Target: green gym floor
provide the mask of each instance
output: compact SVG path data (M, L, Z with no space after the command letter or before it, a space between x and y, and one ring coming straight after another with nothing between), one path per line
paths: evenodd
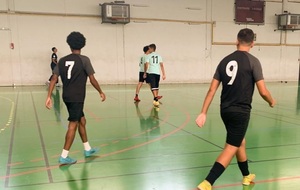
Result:
M75 165L59 167L58 158L62 150L67 124L67 112L61 97L62 90L58 88L53 92L54 105L52 110L47 110L44 105L47 92L47 86L21 87L0 87L0 189L21 190L169 190L195 190L198 184L205 178L216 158L222 149L225 139L225 131L219 113L219 89L209 111L206 125L201 129L196 126L195 120L201 108L204 97L208 89L208 84L177 84L170 85L162 84L160 92L163 96L159 110L152 107L152 96L147 86L143 86L140 93L141 103L134 104L135 85L102 85L102 89L107 94L107 101L101 102L98 93L90 85L87 89L87 95L85 105L85 111L89 141L92 146L102 148L98 155L86 160L83 155L83 147L78 134L70 151L70 156L79 160ZM251 119L246 138L250 171L257 175L255 183L247 187L241 185L241 175L236 163L235 159L223 174L216 182L213 189L228 190L300 190L300 92L296 83L268 83L267 85L278 103L275 108L270 108L255 91Z

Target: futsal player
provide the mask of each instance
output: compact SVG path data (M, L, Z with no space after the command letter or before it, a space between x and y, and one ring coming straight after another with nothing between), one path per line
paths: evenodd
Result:
M56 52L57 54L57 49L56 47L52 47L51 51L52 49L51 61L50 65L52 73L49 79L46 83L47 84L49 84L53 75L53 71L55 67L57 64L57 62L58 58ZM56 85L59 86L58 81L58 80L57 78Z
M144 55L141 56L139 65L140 69L139 74L139 81L136 88L136 94L134 100L135 102L139 102L140 100L138 96L140 89L141 88L143 84L146 79L143 77L144 73L144 65L146 61L146 58L149 53L149 46L145 46L143 49Z
M58 63L53 72L53 76L51 80L46 101L46 106L49 110L52 106L51 95L56 81L59 75L60 76L63 84L63 100L67 108L69 115L68 121L69 119L68 129L66 133L64 146L60 157L59 158L59 164L73 164L77 162L76 159L71 159L68 155L76 134L77 128L80 136L83 143L84 149L84 153L85 157L91 156L97 153L100 150L97 148L93 148L89 145L86 129L86 121L83 110L84 106L84 102L86 93L86 82L88 77L93 86L99 93L101 100L105 101L106 97L101 89L99 84L94 76L94 70L92 66L89 58L81 54L81 49L85 46L86 42L85 37L81 33L77 32L71 32L67 38L67 42L70 47L72 53L60 59Z
M144 78L146 78L146 82L149 83L154 99L153 104L155 106L159 106L159 103L158 100L163 97L162 96L158 96L159 89L160 75L162 71L162 79L165 80L166 78L163 61L161 56L155 52L156 50L156 45L154 44L150 44L149 47L150 53L147 57L146 62L144 68Z
M237 36L237 51L227 56L219 63L204 101L200 115L197 117L196 122L199 127L202 127L205 123L208 109L218 87L222 82L221 105L221 116L227 132L225 147L216 160L205 180L198 185L198 190L211 190L214 183L224 171L230 163L233 157L235 156L237 160L238 166L243 176L242 185L249 185L254 179L256 175L249 173L246 151L246 142L245 137L250 117L251 105L255 84L262 98L272 107L275 105L275 101L266 87L263 76L261 65L258 59L249 53L254 44L254 34L252 30L246 28L241 30L240 30Z

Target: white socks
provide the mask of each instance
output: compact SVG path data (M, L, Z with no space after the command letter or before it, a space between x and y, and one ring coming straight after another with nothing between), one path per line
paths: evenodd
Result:
M69 151L68 151L64 149L63 150L61 154L61 157L66 158L68 155Z
M85 142L84 144L83 142L84 148L84 150L88 151L91 150L91 146L90 146L89 142Z
M83 142L84 148L84 150L88 151L91 150L91 146L90 146L89 142L85 142L84 144ZM63 150L61 154L61 157L65 158L69 156L68 155L69 151L64 149Z

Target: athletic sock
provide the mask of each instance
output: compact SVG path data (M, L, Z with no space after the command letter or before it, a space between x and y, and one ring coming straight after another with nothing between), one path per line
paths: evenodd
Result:
M221 175L225 170L225 167L221 164L219 162L215 162L208 175L206 178L206 179L212 186L214 183Z
M90 146L89 142L85 142L84 144L83 142L84 148L87 152L88 151L91 150L91 146Z
M66 158L68 155L69 151L64 149L63 150L61 154L61 157Z
M138 94L136 94L136 97L138 97Z
M158 101L158 98L156 97L155 96L154 101Z
M250 173L248 169L248 160L247 160L243 162L238 162L238 165L241 172L243 176L248 176Z

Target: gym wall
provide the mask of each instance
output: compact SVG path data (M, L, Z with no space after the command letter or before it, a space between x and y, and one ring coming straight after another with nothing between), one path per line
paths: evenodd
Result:
M154 0L150 1L130 0L125 1L131 5L131 22L125 25L119 24L101 24L101 13L99 4L106 1L87 0L54 0L50 1L42 0L0 0L0 86L21 85L43 85L51 74L50 65L51 48L55 46L58 50L57 54L59 58L70 53L66 40L67 35L73 31L79 31L84 34L87 40L87 44L82 50L82 54L89 56L96 72L96 77L101 84L134 84L138 81L139 63L139 57L143 54L142 50L143 46L152 43L157 44L157 52L163 57L167 78L163 83L203 83L210 82L219 61L228 54L236 50L235 44L237 32L241 29L247 27L253 29L257 36L256 45L250 52L259 58L262 64L266 81L298 81L300 50L300 31L274 31L277 27L277 22L275 14L280 14L285 10L294 13L299 13L300 3L295 0L274 0L266 1L264 25L239 25L234 23L234 0ZM15 47L11 50L11 42Z

